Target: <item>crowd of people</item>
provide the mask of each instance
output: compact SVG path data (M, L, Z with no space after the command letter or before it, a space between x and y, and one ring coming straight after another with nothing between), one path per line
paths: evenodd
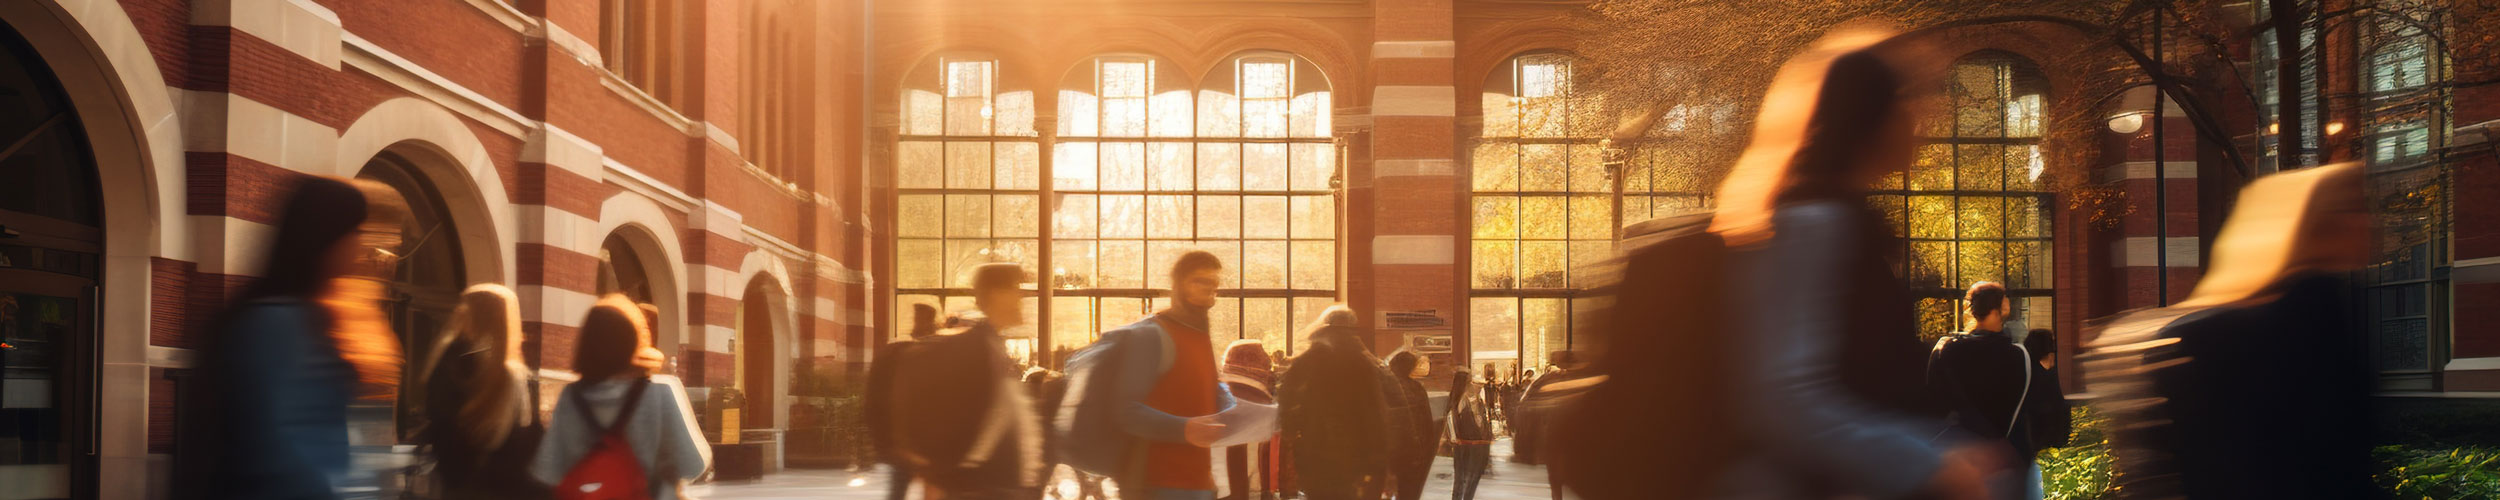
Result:
M2002 284L1977 282L1963 296L1968 329L1932 343L1918 338L1897 266L1901 245L1864 202L1866 186L1911 164L1915 89L1926 87L1924 58L1877 29L1836 33L1780 70L1767 97L1750 148L1717 194L1717 210L1627 227L1612 307L1595 314L1594 348L1554 353L1542 366L1435 375L1417 352L1382 353L1357 311L1335 305L1294 334L1307 347L1291 355L1252 339L1219 344L1210 320L1227 268L1212 253L1188 252L1170 263L1169 307L1107 332L1052 371L1014 361L1003 340L1023 328L1028 271L1012 263L980 265L970 276L975 312L915 311L909 339L884 346L867 376L866 422L881 459L893 467L892 498L1039 499L1043 498L1405 500L1420 498L1437 456L1451 456L1454 500L1473 498L1497 439L1513 438L1514 460L1546 464L1555 498L2041 498L2041 476L2030 457L2067 441L2068 409L2057 375L2059 345L2049 330L2012 331L2013 303ZM406 206L388 189L369 182L312 177L294 189L258 279L217 319L200 364L202 395L185 399L176 493L187 498L333 499L348 463L347 409L352 401L405 395L443 498L681 498L683 485L706 474L711 458L681 382L652 343L655 309L618 295L602 296L581 321L569 359L547 359L542 372L524 363L518 298L505 286L482 283L463 292L449 328L422 352L402 355L373 290L391 270ZM2211 270L2182 304L2121 315L2081 350L2088 375L2106 390L2122 494L2158 498L2354 498L2368 495L2366 350L2347 328L2337 276L2366 260L2357 167L2338 164L2258 179L2214 245ZM531 402L529 382L550 370L575 376L542 415ZM2321 429L2342 431L2294 445L2271 437ZM405 359L421 366L402 382Z

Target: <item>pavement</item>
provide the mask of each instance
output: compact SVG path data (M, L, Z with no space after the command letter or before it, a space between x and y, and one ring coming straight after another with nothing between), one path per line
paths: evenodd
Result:
M848 500L883 499L886 491L888 474L882 466L860 470L832 469L791 469L752 481L697 484L686 489L687 497L711 500L827 499ZM1510 462L1511 448L1509 439L1502 439L1493 446L1494 469L1478 484L1477 500L1551 500L1543 467ZM1426 499L1450 498L1453 484L1451 457L1437 457L1434 466L1434 477L1428 481L1424 495ZM1221 455L1216 458L1218 469L1215 476L1220 484L1223 480ZM911 497L919 498L916 490Z

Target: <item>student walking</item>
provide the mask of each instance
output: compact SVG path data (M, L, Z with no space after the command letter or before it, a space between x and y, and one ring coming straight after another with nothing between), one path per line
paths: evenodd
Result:
M549 497L548 487L530 476L529 469L545 429L537 420L537 413L528 403L528 387L536 373L524 362L518 300L508 287L491 283L472 286L461 295L448 328L429 351L422 373L425 424L418 434L434 458L444 498L481 499L533 499Z
M685 482L701 477L710 466L710 448L697 426L683 383L676 376L651 374L646 367L635 364L639 352L647 346L646 324L636 305L623 295L611 294L597 301L582 323L575 345L573 368L579 379L562 389L549 420L546 437L530 470L541 483L553 485L556 498L578 498L590 493L605 498L675 498ZM643 494L616 494L618 490Z
M1490 448L1495 439L1490 418L1491 410L1469 374L1462 370L1453 376L1450 407L1443 437L1452 447L1454 473L1453 500L1473 500L1478 484L1490 465Z

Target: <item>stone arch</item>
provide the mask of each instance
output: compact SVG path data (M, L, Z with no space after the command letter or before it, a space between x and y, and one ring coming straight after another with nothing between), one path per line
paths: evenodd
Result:
M660 309L663 321L654 326L654 343L664 352L674 355L682 352L682 345L688 337L687 291L685 285L688 274L678 230L668 216L668 211L648 197L627 193L610 197L601 204L596 235L602 242L612 237L622 240L638 254L650 282L654 305Z
M31 2L0 2L0 24L25 36L62 84L77 112L97 168L104 235L98 335L99 387L148 387L154 299L151 294L154 257L192 261L190 226L187 222L182 120L177 118L174 96L143 37L119 3L105 0L43 0ZM146 439L148 395L144 390L120 390L98 394L98 464L101 477L145 477L149 468ZM97 495L108 498L139 498L147 495L145 481L111 481L98 483ZM188 356L158 362L180 364Z
M789 271L783 261L766 250L757 249L748 253L742 262L736 288L731 289L731 298L741 304L740 314L745 314L748 305L761 305L765 308L760 315L766 319L770 335L765 341L770 344L764 355L770 356L771 371L769 380L775 382L771 394L756 395L749 387L749 407L762 402L772 404L772 421L776 426L788 423L788 405L779 403L779 396L788 391L794 367L797 321L796 295L789 280ZM752 294L764 295L755 298Z
M512 283L517 235L516 218L492 158L471 130L452 112L420 98L406 97L388 100L370 109L342 132L337 150L336 175L351 176L373 158L387 151L405 158L429 184L439 190L457 230L468 282Z

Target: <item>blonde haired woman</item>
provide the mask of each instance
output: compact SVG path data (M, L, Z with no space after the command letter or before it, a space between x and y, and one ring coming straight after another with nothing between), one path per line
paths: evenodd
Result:
M547 489L526 473L543 432L527 402L527 386L534 371L524 363L517 298L509 288L496 284L478 284L465 290L452 314L450 324L429 351L425 373L424 413L429 423L420 433L431 450L446 498L546 498Z

